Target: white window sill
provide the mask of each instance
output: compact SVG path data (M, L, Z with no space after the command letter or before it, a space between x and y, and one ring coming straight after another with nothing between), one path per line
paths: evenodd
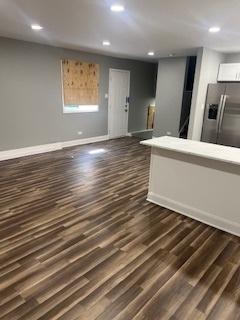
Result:
M76 113L87 113L98 112L99 110L99 106L97 105L80 105L75 107L68 106L64 106L63 109L63 113L69 114Z

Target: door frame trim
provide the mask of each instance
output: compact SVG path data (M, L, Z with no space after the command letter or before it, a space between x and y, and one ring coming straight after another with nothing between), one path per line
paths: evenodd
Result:
M129 70L123 69L109 68L109 79L108 96L108 133L109 139L112 139L110 131L111 120L110 103L110 88L111 76L111 72L115 71L128 73L129 75L128 93L129 98L130 96L130 87L131 75L131 71ZM127 123L126 136L128 133L128 126L129 118L130 102L128 105L127 119Z

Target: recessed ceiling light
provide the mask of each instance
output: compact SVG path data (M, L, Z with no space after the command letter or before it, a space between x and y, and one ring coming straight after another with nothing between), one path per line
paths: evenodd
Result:
M174 54L170 53L172 54L169 54L169 57L174 57Z
M125 9L123 5L117 4L115 4L110 7L111 11L116 12L123 12Z
M155 53L153 51L149 51L151 52L148 52L149 57L150 56L154 56Z
M106 40L105 40L102 42L103 46L110 46L111 45L110 41Z
M209 27L209 32L212 33L216 33L220 31L221 30L220 27L215 26L210 28Z
M31 28L34 30L37 30L38 31L43 29L43 27L39 25L35 24L34 24L30 26L32 27Z

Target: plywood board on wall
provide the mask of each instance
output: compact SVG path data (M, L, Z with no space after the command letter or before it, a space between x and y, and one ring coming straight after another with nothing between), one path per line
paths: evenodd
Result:
M153 129L154 125L155 111L155 106L149 106L148 109L147 125L147 129Z
M99 105L99 65L97 64L90 63L73 60L64 59L62 62L62 69L63 89L64 105Z

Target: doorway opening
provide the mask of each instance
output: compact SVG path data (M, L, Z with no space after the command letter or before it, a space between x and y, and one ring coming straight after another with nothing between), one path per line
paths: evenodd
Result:
M183 95L182 106L180 121L179 132L179 137L182 138L187 139L190 116L191 108L192 97L194 82L196 67L197 58L196 56L192 56L187 58L187 63L186 68L185 79Z

